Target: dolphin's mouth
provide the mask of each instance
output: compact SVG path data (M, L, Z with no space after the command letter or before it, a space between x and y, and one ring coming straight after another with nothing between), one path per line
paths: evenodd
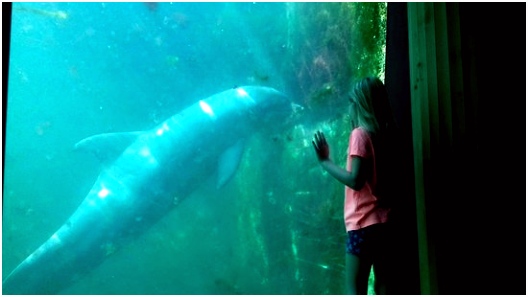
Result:
M301 111L305 109L304 108L302 105L295 103L292 102L291 105L294 112L296 113Z

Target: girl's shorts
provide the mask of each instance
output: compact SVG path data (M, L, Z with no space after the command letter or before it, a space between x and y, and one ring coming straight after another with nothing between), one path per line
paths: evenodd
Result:
M355 255L362 258L371 258L383 248L386 240L386 230L387 226L383 223L380 223L372 225L356 230L348 231L348 234L346 244L346 253Z

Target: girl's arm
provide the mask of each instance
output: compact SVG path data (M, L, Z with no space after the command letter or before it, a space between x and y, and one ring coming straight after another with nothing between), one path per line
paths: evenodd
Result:
M355 190L359 191L365 183L366 179L366 165L362 158L357 156L352 156L351 168L350 172L336 165L329 157L329 147L323 133L319 131L317 131L312 142L320 163L323 168L333 177L343 184Z

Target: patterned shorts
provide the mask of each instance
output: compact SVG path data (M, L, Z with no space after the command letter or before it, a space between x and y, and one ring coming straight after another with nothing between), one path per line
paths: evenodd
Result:
M380 250L383 248L384 242L386 239L386 224L380 224L371 225L357 230L348 231L346 246L346 253L355 255L362 258L366 257L371 258Z

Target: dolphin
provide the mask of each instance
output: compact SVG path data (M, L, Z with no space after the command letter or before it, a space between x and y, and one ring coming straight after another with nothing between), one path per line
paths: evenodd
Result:
M76 210L56 232L13 270L2 283L3 294L56 294L96 267L117 248L147 229L172 209L176 199L182 199L200 186L206 177L217 174L217 187L224 185L236 171L243 151L245 140L262 126L276 126L284 122L292 112L292 104L287 96L273 88L257 86L243 86L227 90L198 101L150 130L119 133L109 133L92 136L78 142L74 147L78 150L92 152L106 164L102 169L92 188Z

